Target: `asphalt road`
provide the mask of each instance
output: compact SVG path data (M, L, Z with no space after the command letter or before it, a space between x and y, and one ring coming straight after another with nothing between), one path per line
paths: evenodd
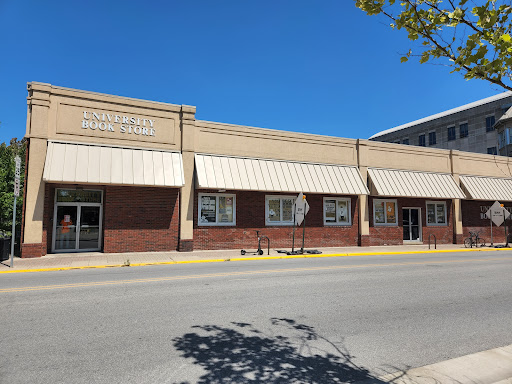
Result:
M309 383L350 382L367 379L400 369L420 366L501 346L512 344L512 252L476 252L418 255L374 256L193 264L11 274L0 276L0 383L217 383L260 382L274 383L299 382Z

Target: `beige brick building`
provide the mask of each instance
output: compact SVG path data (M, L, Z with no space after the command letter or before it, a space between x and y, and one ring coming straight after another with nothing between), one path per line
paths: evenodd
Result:
M489 230L489 221L481 216L496 199L508 205L512 200L512 176L509 158L452 150L407 146L361 139L357 140L289 132L199 120L195 118L196 107L155 102L60 87L34 82L28 84L27 138L28 142L22 237L22 257L38 257L48 253L75 252L188 251L194 249L237 249L255 243L256 230L269 237L273 248L291 247L295 200L300 192L306 194L310 209L307 218L306 247L391 244L415 244L426 242L432 236L445 243L461 243L470 229Z

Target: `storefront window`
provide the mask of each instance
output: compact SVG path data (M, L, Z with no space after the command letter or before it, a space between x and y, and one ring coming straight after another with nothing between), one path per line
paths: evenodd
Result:
M235 195L221 194L199 194L198 197L199 202L198 213L198 225L235 225Z
M397 225L397 217L396 212L397 200L385 200L375 199L374 202L374 225Z
M324 198L324 225L350 225L350 199L344 198Z
M295 198L286 196L287 197L275 196L266 196L266 225L293 225L293 206Z
M427 216L427 225L447 225L446 204L445 202L426 202Z

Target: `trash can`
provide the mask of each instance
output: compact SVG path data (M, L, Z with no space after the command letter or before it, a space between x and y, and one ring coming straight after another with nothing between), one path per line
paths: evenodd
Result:
M0 261L2 261L9 260L10 256L11 238L7 237L0 237Z

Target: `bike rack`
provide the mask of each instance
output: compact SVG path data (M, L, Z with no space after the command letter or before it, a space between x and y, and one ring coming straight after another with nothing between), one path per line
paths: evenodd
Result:
M433 235L434 239L434 246L435 248L433 249L437 249L437 240L435 235L433 234L429 234L429 251L431 247L431 238Z
M266 239L267 241L267 255L269 255L270 244L270 240L269 237L265 236L261 236L259 239L259 243L258 247L261 252L262 252L261 247L261 239ZM262 254L264 253L260 253Z

